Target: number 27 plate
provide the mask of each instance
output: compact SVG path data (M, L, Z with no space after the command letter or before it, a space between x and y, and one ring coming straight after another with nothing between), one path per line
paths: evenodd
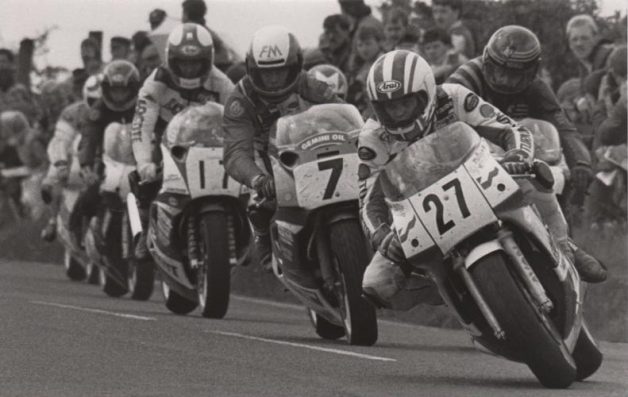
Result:
M498 220L493 211L476 184L463 166L409 199L411 205L419 218L436 244L444 254L462 240L482 227Z

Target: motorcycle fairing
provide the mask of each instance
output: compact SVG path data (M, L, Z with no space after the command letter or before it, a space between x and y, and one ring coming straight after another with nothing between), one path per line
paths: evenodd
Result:
M160 193L172 193L184 195L189 194L185 181L185 168L178 165L171 155L170 152L164 144L161 144L161 149L163 161L163 175Z
M211 147L190 147L187 152L185 159L185 166L186 172L183 174L188 177L185 180L191 198L196 198L211 195L218 195L234 197L238 197L241 193L241 184L229 177L223 165L223 149Z
M112 159L104 153L103 158L105 169L104 179L101 184L101 191L108 192L117 193L122 200L125 200L127 195L131 190L129 182L128 175L135 170L135 166L119 162Z

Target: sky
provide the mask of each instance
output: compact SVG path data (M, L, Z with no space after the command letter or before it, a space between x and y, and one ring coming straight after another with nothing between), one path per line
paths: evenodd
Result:
M102 30L104 34L104 59L108 60L108 43L111 36L120 35L129 37L138 30L149 30L148 13L155 8L163 8L171 17L181 18L181 0L0 0L2 4L0 15L0 46L17 48L22 37L35 37L48 28L56 26L49 39L50 53L36 58L36 66L57 65L71 68L80 67L79 46L90 30ZM243 56L253 34L260 27L270 24L282 24L295 33L303 47L316 46L325 16L339 12L338 0L206 0L208 7L207 24L216 31ZM602 15L610 15L617 9L626 9L625 0L600 0ZM374 5L379 4L381 0L366 0L367 4Z

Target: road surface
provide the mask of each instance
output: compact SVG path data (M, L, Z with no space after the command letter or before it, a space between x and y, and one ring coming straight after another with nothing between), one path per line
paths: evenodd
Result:
M234 295L225 320L202 319L197 311L187 316L172 315L163 304L158 290L149 302L136 302L127 298L109 299L98 287L67 280L60 265L0 261L0 396L81 396L273 396L342 396L431 396L483 396L487 397L546 396L628 396L628 344L602 343L605 360L600 370L585 382L576 383L567 391L542 389L526 366L475 351L464 332L380 321L380 338L374 347L353 347L342 341L323 341L316 336L301 307Z

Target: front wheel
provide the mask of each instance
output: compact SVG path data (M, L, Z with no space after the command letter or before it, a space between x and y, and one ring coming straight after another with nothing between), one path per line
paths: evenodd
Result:
M106 274L106 273L103 269L99 269L99 282L101 286L103 291L107 296L116 298L124 295L127 291L127 289L122 287L119 282L110 276Z
M486 301L505 333L505 343L522 358L543 386L550 388L566 388L576 380L576 365L550 319L540 318L545 315L540 313L526 297L526 294L520 284L513 276L507 267L508 259L500 252L494 252L477 261L470 270L472 276L481 294Z
M73 258L71 252L66 248L64 252L64 266L66 274L69 279L73 281L80 281L85 280L86 276L85 270L78 261Z
M603 356L598 346L589 331L585 323L583 323L581 330L572 355L577 366L577 375L576 379L579 381L586 379L598 370L603 360Z
M377 321L375 310L362 296L362 281L364 270L369 261L368 250L366 246L361 228L357 221L347 220L332 224L329 231L331 250L340 271L340 278L342 293L341 309L343 317L345 331L350 344L368 346L372 345L377 341L378 335Z
M132 258L127 261L128 263L129 271L127 281L129 293L130 292L131 299L143 301L148 300L152 294L154 287L155 273L154 266L151 260L139 260Z
M308 308L307 311L308 316L311 322L314 327L316 332L321 338L329 340L335 340L345 336L345 329L341 326L333 324L312 310Z
M189 300L169 288L165 281L162 281L162 292L165 302L166 307L173 313L183 315L187 314L194 310L197 306L197 303Z
M230 287L230 256L229 243L228 219L229 215L223 212L210 212L203 214L199 223L201 258L202 262L199 267L197 291L203 317L210 318L223 318L227 311L229 303Z
M99 275L100 277L98 265L97 266L91 262L89 262L86 267L85 270L87 279L87 283L93 285L98 285L99 283Z

